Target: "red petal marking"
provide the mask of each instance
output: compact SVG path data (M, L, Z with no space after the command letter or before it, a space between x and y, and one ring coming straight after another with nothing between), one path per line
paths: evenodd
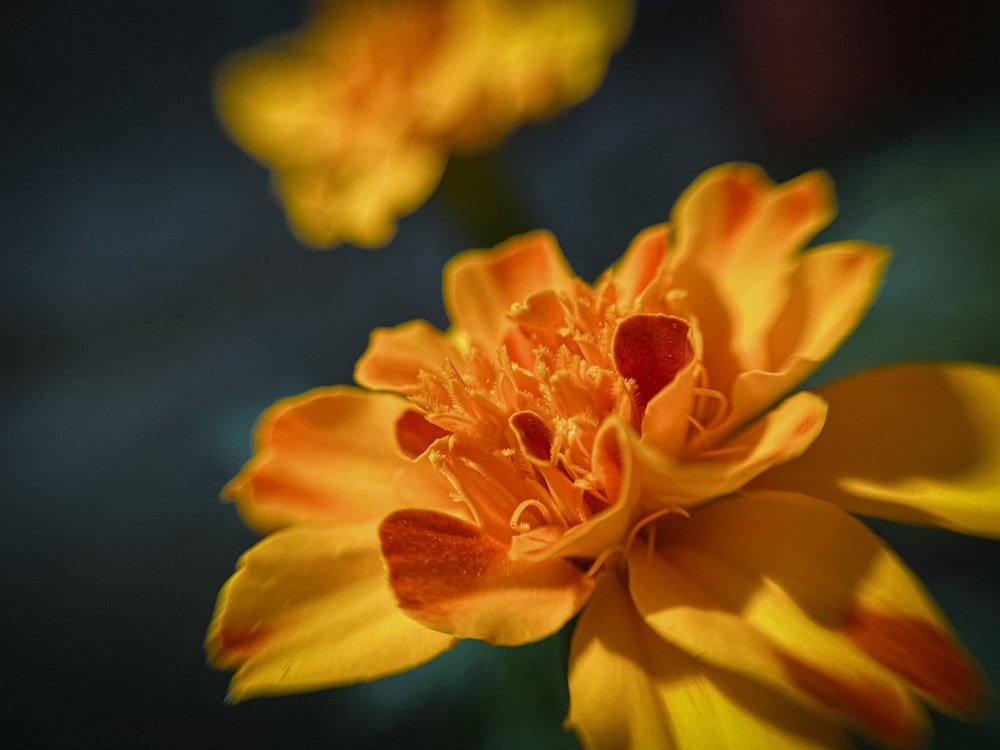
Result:
M418 410L406 410L398 419L395 426L397 442L403 454L412 459L422 454L433 442L449 433L445 430L429 422Z
M260 627L252 627L236 625L224 625L217 631L212 639L211 649L213 653L213 658L221 662L232 663L240 663L246 660L255 653L259 652L265 643L271 639L273 631Z
M814 181L810 181L792 192L786 193L780 199L778 218L784 230L794 230L809 222L810 218L819 210L822 210L820 205L824 197L821 193L817 194Z
M552 442L552 432L542 418L533 412L527 411L522 411L511 416L509 420L510 425L516 432L520 446L529 458L548 463L551 459Z
M424 619L435 620L447 609L447 603L479 589L483 582L479 580L491 569L505 564L507 549L496 540L484 534L478 527L442 513L417 509L396 511L383 521L379 530L382 554L389 569L389 582L401 607Z
M325 513L330 507L330 499L328 494L307 483L288 477L281 467L265 466L249 477L248 484L252 495L248 500L256 506L270 506L289 507L306 512L314 512ZM226 497L233 499L247 499L245 494L226 493Z
M642 314L628 317L620 323L614 336L613 347L614 360L619 373L622 377L633 380L636 385L635 404L640 422L650 400L663 388L673 381L677 374L692 358L692 350L688 339L689 327L687 322L679 318L658 314Z
M873 735L899 747L919 747L923 732L923 727L920 721L914 721L914 714L908 707L902 689L897 693L886 691L876 684L863 681L852 681L840 675L833 675L806 663L783 651L774 651L791 683L824 706L846 716Z
M985 678L949 635L927 621L858 609L844 630L847 636L864 652L918 689L958 714L967 717L981 717L989 713L992 703L991 691Z
M716 218L717 222L717 227L722 237L727 238L736 233L748 219L756 202L758 187L752 179L732 177L723 182L723 191L722 202L725 208Z

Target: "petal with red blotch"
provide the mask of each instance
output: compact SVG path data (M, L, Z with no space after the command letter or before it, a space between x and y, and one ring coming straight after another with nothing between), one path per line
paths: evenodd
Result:
M647 625L667 641L699 660L740 674L784 695L787 699L830 720L849 724L865 734L894 746L913 747L927 731L926 716L899 680L861 653L846 639L802 616L798 609L765 581L756 582L752 575L699 551L674 544L667 553L653 553L638 547L629 555L630 589Z
M691 361L693 354L689 323L681 318L659 314L639 314L628 316L619 322L613 338L612 353L615 366L619 374L634 386L631 392L637 424L641 423L648 403L663 389L671 383L682 369Z
M374 524L301 525L274 533L247 552L241 559L237 571L221 591L205 645L212 663L223 668L238 668L230 684L230 698L238 700L259 695L304 691L374 679L408 670L440 654L455 643L455 639L417 624L399 609L387 582Z
M437 373L441 371L447 361L458 362L463 354L452 336L442 332L423 320L414 320L392 328L376 329L371 335L368 347L355 366L354 379L360 385L375 390L389 390L408 395L419 391L421 386L419 376L422 371Z
M701 662L663 640L645 625L620 582L611 574L603 574L574 632L569 658L570 709L566 724L576 731L585 748L704 748L727 747L754 748L840 748L848 745L844 731L753 681Z
M689 518L660 523L656 540L669 554L652 554L637 548L629 556L633 594L648 623L669 640L705 659L758 676L794 696L796 692L852 719L861 729L895 744L906 745L922 731L923 718L908 699L904 685L916 690L935 705L963 715L977 715L988 702L987 685L914 575L865 525L828 503L795 493L753 492L701 506ZM890 631L899 637L894 653L883 655L875 647Z
M224 489L224 495L236 501L246 522L262 532L296 523L312 521L376 522L395 509L416 505L454 510L447 484L427 463L411 463L397 447L396 422L411 407L405 399L391 394L367 392L349 387L333 387L314 390L276 403L263 414L255 433L256 454Z
M381 550L389 570L389 581L401 608L417 621L431 628L462 638L474 638L501 645L517 645L538 640L552 634L572 618L587 599L593 584L579 568L559 558L534 562L510 559L507 547L483 532L479 527L443 513L415 509L396 512L385 519L380 528Z
M754 484L760 488L797 490L832 501L849 512L900 521L938 526L970 534L1000 537L1000 367L963 363L893 365L859 373L817 389L830 404L829 417L821 435L804 455L759 477Z
M523 302L531 293L550 288L559 289L568 288L576 278L566 261L554 237L549 232L539 231L512 238L490 251L467 251L450 260L444 271L444 301L450 320L461 330L469 335L472 344L487 350L493 350L503 343L513 325L508 316L514 304Z

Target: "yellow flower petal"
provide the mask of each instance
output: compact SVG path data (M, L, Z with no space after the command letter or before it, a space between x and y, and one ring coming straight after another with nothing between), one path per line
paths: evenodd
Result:
M533 292L549 288L566 289L576 277L568 265L554 237L548 232L538 231L510 239L491 251L473 251L464 253L448 262L444 274L444 297L446 310L453 324L468 334L473 344L492 351L503 343L513 326L507 317L513 305L523 302Z
M344 241L365 247L382 247L395 236L397 218L413 211L426 201L438 184L445 167L446 157L434 148L408 147L389 147L377 153L353 154L288 170L275 167L274 184L287 212L290 227L300 241L314 248L327 247Z
M778 373L797 358L805 358L817 364L826 360L855 328L875 298L890 254L886 248L861 242L840 242L811 249L802 255L791 271L788 281L789 296L777 319L773 323L766 337L767 368Z
M401 608L416 620L432 628L463 638L475 638L499 645L517 645L542 639L555 632L573 617L589 596L593 583L579 568L559 558L533 563L511 560L506 546L484 533L480 527L441 513L414 509L396 512L385 519L380 528L381 549L389 570L389 581Z
M894 365L860 373L818 389L830 405L830 413L822 434L801 458L761 475L754 486L781 489L795 489L831 501L850 512L912 523L935 525L966 533L1000 537L1000 368L984 365L953 363Z
M656 554L637 545L629 555L630 583L635 602L651 627L673 643L709 662L743 672L785 692L789 697L828 711L833 717L853 721L860 730L895 745L908 746L926 729L923 715L903 687L913 689L938 706L962 716L981 716L990 700L984 679L958 644L922 587L902 563L861 523L827 503L796 494L754 493L701 507L687 519L675 518L657 528Z
M447 483L425 464L413 464L401 454L396 442L396 423L409 407L408 401L393 394L371 393L348 387L333 387L314 390L276 403L262 417L255 433L257 453L223 491L225 496L236 501L246 522L262 532L295 523L315 521L376 522L393 511L416 502L427 508L437 506L454 512Z
M456 642L453 638L424 628L399 611L386 579L375 525L301 525L272 534L241 557L237 572L223 588L207 638L207 648L211 661L221 667L238 667L230 686L230 699L239 700L259 695L317 689L379 678L410 669L440 654Z
M660 638L643 623L627 593L613 575L602 575L593 595L574 632L570 656L570 709L566 724L577 732L585 748L762 748L835 748L848 746L843 731L754 682L696 660Z
M440 371L448 361L457 362L462 354L453 339L423 320L415 320L390 328L378 328L371 334L369 346L355 367L354 377L358 384L373 390L392 390L406 395L420 390L419 377L422 371L435 372Z

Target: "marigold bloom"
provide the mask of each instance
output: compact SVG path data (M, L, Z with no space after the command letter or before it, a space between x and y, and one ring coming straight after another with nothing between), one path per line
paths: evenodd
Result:
M327 387L278 403L265 414L257 432L255 456L225 490L252 526L270 535L247 553L222 592L207 641L213 663L237 670L230 685L234 699L369 680L414 667L468 637L513 646L545 638L579 614L571 644L569 724L587 747L840 747L852 730L892 746L913 747L928 731L924 703L962 717L979 717L990 702L988 686L917 579L850 511L1000 537L1000 369L970 364L896 365L864 373L812 392L791 393L853 330L877 291L887 251L855 241L802 250L835 212L829 182L821 172L775 186L754 166L728 165L704 173L679 199L668 225L647 228L594 286L575 278L550 234L536 233L456 257L445 269L444 296L453 328L443 333L421 320L377 331L355 371L359 387Z
M240 146L272 169L274 183L295 233L309 245L327 246L346 241L368 247L386 244L394 234L396 218L417 208L435 189L450 153L486 149L521 122L549 115L588 96L602 80L610 55L624 39L632 13L629 0L325 0L303 29L227 61L220 69L216 89L217 108L224 125Z

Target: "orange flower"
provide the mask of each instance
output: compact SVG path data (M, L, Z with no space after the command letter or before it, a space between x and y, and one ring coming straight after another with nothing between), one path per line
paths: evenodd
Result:
M968 364L901 365L875 370L816 391L789 394L853 329L874 297L888 252L865 243L843 242L801 251L834 214L830 184L820 172L775 186L755 166L727 165L707 172L679 199L670 223L642 231L620 261L591 286L574 277L550 234L535 233L453 259L445 271L444 295L453 328L444 334L421 320L375 332L355 372L359 387L323 388L277 404L265 415L257 433L257 454L227 488L249 524L270 535L246 554L222 592L207 642L214 663L236 670L230 690L236 699L368 680L412 668L468 637L511 646L546 638L579 613L570 652L570 725L587 747L840 746L852 730L892 746L913 747L928 730L923 703L962 717L978 717L989 705L989 688L918 581L896 555L846 510L1000 537L1000 369Z
M274 183L295 233L308 245L327 246L346 241L368 247L384 245L394 235L396 218L417 208L435 189L450 152L487 149L521 122L549 115L588 96L599 84L612 52L624 39L631 16L631 0L325 0L303 29L250 52L234 56L220 69L216 89L217 106L224 125L241 147L273 169Z

